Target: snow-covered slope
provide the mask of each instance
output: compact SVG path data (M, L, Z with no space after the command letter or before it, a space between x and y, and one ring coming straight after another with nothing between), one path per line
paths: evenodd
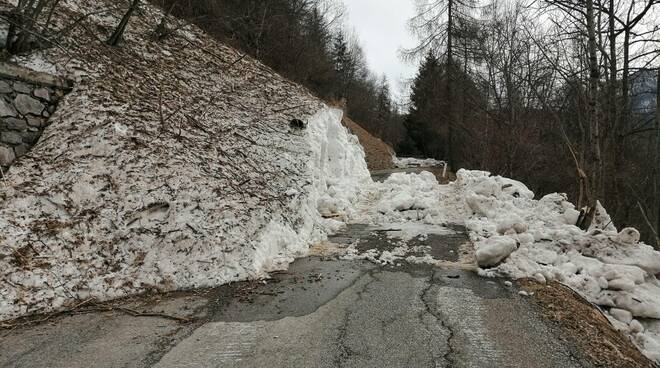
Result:
M172 36L160 41L151 36L163 14L146 3L131 21L121 46L113 49L99 42L119 21L122 14L112 0L62 0L54 17L54 28L62 29L78 18L82 24L68 31L57 47L15 60L24 65L74 78L76 88L64 98L37 146L11 168L6 181L0 181L0 320L63 307L91 298L108 299L155 289L164 290L211 286L237 280L263 276L266 271L285 267L296 256L305 254L310 243L324 236L324 225L334 225L321 217L316 204L324 211L346 210L356 198L362 181L369 180L362 150L341 124L341 112L329 109L302 88L282 78L258 62L210 38L194 26L183 24ZM289 127L292 117L307 121L307 129Z

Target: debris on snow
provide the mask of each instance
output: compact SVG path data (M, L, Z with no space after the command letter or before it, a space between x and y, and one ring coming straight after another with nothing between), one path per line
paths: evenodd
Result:
M155 42L149 36L164 14L149 4L142 5L140 22L131 22L121 48L99 47L96 37L86 31L117 23L123 14L111 0L62 1L53 16L54 29L79 16L88 26L74 28L61 41L63 48L52 48L15 61L37 69L75 78L75 87L62 101L32 153L16 161L0 185L0 275L3 280L0 290L0 320L63 308L87 298L106 300L152 290L166 291L219 285L227 282L264 277L268 271L285 268L296 257L306 255L311 244L324 239L325 233L342 226L338 220L321 218L320 211L340 219L349 216L364 181L370 181L361 147L341 124L341 111L329 109L313 96L249 57L228 70L216 66L236 60L240 53L214 40L192 25L183 24L168 39ZM293 116L307 122L307 128L291 132L289 122ZM99 7L108 10L97 16Z
M639 232L629 228L618 231L600 202L588 232L575 226L579 213L563 194L549 194L539 199L522 183L485 172L459 170L456 182L441 186L429 171L417 174L395 173L382 183L372 183L358 141L340 124L341 112L324 107L318 100L248 56L230 69L219 68L240 56L238 52L217 42L192 25L182 24L170 38L157 43L146 38L164 14L145 3L140 20L127 29L122 48L95 47L97 40L85 30L114 26L122 15L111 0L80 0L60 2L65 11L53 14L53 30L63 26L65 18L93 14L82 19L90 27L77 27L60 41L65 48L54 48L13 60L34 69L71 77L77 82L73 91L64 97L33 153L18 160L0 186L0 264L4 286L0 290L0 319L61 308L77 300L92 298L103 300L151 290L170 290L218 285L226 282L263 276L268 271L285 268L294 257L306 254L310 245L351 222L374 224L414 224L388 235L401 238L420 236L419 225L466 223L482 275L562 282L598 306L651 358L660 361L660 253L639 242ZM353 244L344 257L364 258L382 264L398 264L400 260L433 263L431 256L420 259L408 255L411 250L403 245L381 252L375 249L360 253ZM443 161L395 158L396 167L440 166ZM291 128L292 118L307 123L303 128L298 122ZM100 4L109 11L96 15Z

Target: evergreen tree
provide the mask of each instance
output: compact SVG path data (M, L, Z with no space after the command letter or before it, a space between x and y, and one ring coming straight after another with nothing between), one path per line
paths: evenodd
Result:
M422 154L426 156L444 159L448 153L447 144L447 133L443 126L442 84L442 66L439 60L432 51L428 51L413 82L410 99L411 104L409 113L406 119L405 124L409 134Z
M335 36L332 44L331 57L333 62L336 79L335 97L339 99L348 97L348 91L351 84L351 80L354 76L353 64L349 49L349 45L343 32L338 32Z

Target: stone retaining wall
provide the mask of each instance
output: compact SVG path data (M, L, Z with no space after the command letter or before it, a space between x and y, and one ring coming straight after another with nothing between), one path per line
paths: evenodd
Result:
M49 118L56 108L58 100L63 96L63 90L52 87L41 85L27 81L13 80L0 76L0 166L6 169L18 158L27 153L32 146L37 142L48 122Z

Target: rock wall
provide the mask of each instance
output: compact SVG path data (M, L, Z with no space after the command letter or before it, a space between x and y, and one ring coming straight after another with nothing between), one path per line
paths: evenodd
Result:
M43 86L27 81L13 80L6 78L0 78L0 166L6 169L18 158L27 153L38 140L48 123L48 119L52 115L63 92L52 87Z

